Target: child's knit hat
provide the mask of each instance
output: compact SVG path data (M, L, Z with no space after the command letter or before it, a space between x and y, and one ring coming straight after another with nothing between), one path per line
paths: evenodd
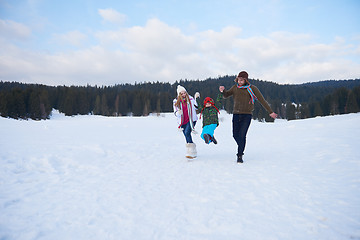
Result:
M200 117L201 119L201 115L203 111L206 107L206 103L210 103L212 106L213 107L220 113L217 107L216 107L213 99L209 97L207 97L204 99L203 106L203 107L200 113Z
M209 103L214 106L214 100L212 98L208 97L207 96L204 100L203 104L205 107L206 103Z
M178 95L182 92L184 91L187 92L185 88L183 86L179 85L177 87L177 95Z

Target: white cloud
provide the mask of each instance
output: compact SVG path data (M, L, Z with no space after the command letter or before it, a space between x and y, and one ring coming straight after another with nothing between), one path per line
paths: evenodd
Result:
M0 37L5 38L11 39L24 40L28 38L31 34L31 29L29 28L25 25L24 24L9 20L4 20L0 19L0 30L1 34Z
M360 65L347 60L343 60L338 60L311 62L297 62L286 65L286 67L277 67L270 72L262 74L262 79L272 80L276 79L277 82L292 83L300 83L317 81L324 80L330 80L349 79L360 78L359 71L356 69L359 69Z
M113 9L109 8L110 9L99 9L98 12L104 20L112 23L121 24L126 20L126 15L120 13Z
M173 82L180 79L202 79L224 75L234 75L243 70L247 70L252 78L272 81L280 83L299 83L331 79L344 79L359 78L360 63L351 59L359 59L358 45L351 45L344 39L336 39L328 44L315 42L309 35L280 32L273 33L268 36L259 36L248 38L242 37L242 28L232 27L227 27L218 32L212 30L188 34L157 19L151 19L143 26L137 26L110 31L101 31L94 33L98 45L77 51L54 54L25 51L9 43L5 43L6 50L0 50L0 79L5 80L42 83L51 85L66 84L84 85L88 84L107 85L148 81L154 81ZM73 31L59 37L76 45L80 43L85 37L81 32Z
M78 31L71 31L64 34L54 34L54 41L59 43L66 44L70 44L74 46L81 46L82 42L87 39L87 36L84 34Z

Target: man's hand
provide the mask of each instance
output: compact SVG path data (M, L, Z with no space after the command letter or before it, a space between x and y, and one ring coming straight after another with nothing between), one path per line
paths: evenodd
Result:
M278 115L274 112L270 114L269 113L270 117L272 117L274 119L276 119Z

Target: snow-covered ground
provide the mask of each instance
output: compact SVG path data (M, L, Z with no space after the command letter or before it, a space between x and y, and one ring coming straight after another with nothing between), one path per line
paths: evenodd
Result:
M219 145L205 145L198 135L193 136L198 149L198 158L192 162L185 159L185 138L177 129L176 119L172 114L144 117L117 117L86 116L66 117L56 112L50 121L22 121L0 118L0 240L19 240L42 239L50 240L79 239L177 239L217 239L221 240L242 239L300 239L360 239L360 114L353 114L292 121L278 120L273 123L260 123L254 120L249 130L244 164L235 164L236 145L231 132L231 116L222 111L220 124L215 133ZM195 127L201 133L201 122Z

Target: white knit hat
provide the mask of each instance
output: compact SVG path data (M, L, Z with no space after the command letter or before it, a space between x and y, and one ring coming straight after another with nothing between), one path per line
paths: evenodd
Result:
M187 92L185 88L183 86L179 85L177 87L177 92L178 96L180 93L184 91Z

